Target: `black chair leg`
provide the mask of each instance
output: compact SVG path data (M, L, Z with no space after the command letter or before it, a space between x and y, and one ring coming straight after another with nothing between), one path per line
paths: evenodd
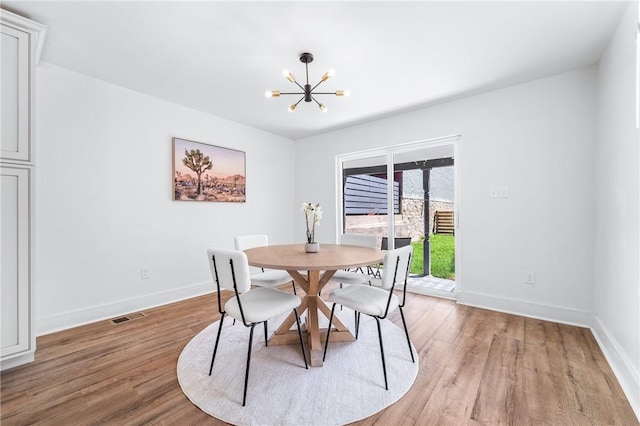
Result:
M250 327L250 334L248 348L247 360L245 378L243 398L242 406L245 406L246 400L248 380L249 374L251 355L253 333L256 323L252 323Z
M264 330L265 342L265 346L268 346L268 321L264 321Z
M226 312L223 312L220 321L219 327L215 344L210 366L209 375L210 376L211 375L213 366L217 351L221 330Z
M376 319L377 323L378 332L379 336L379 340L381 352L381 356L383 369L385 384L385 389L388 390L388 383L387 379L386 366L384 352L382 337L380 319L377 317L373 317Z
M357 311L354 311L354 319L355 335L356 341L358 338L358 332L359 324L358 322L359 320Z
M293 293L295 295L297 295L295 283L296 282L292 281Z
M305 365L305 369L308 369L308 365L302 336L299 318L297 311L298 310L294 308L293 310L296 318L296 321L299 338L300 343L303 357Z
M399 309L401 316L408 345L411 356L412 362L416 363L415 362L414 355L412 349L408 331L405 319L403 312L402 307L399 307Z
M333 303L330 318L329 325L327 331L327 333L325 345L323 356L323 363L325 359L329 342L331 328L332 324L332 320L333 320L336 303Z

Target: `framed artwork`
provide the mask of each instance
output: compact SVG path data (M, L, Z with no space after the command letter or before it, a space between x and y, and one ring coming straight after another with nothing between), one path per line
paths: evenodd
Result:
M173 137L173 200L178 201L246 202L246 152Z

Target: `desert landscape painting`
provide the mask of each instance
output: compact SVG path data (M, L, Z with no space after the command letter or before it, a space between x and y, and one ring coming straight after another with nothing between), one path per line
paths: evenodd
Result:
M173 199L177 201L242 202L246 202L246 164L244 152L227 148L177 138L173 138Z

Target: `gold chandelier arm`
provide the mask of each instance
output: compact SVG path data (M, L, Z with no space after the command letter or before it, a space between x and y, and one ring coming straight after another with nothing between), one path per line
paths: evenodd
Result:
M312 100L315 101L319 108L322 112L327 112L328 110L328 108L326 106L315 99L315 97L312 97Z
M310 90L312 91L317 87L323 82L333 77L335 73L336 72L332 69L331 69L326 72L325 72L321 78L320 82L319 82Z
M293 112L296 108L299 103L304 99L304 95L303 97L299 99L296 103L291 105L288 110L290 111L288 112Z
M315 90L319 85L325 81L326 80L322 80L320 81L314 86L313 87L312 89L311 87L311 91ZM317 93L320 94L322 93Z
M279 97L282 95L304 95L304 92L283 92L276 90L269 90L271 91L266 91L265 96L270 98L273 97Z

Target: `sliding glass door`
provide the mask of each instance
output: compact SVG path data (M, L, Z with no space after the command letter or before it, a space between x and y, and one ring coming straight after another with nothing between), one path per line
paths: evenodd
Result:
M413 277L431 276L432 267L431 239L436 230L435 225L439 215L441 219L438 223L442 225L444 218L448 220L446 232L450 233L453 242L454 227L453 223L454 211L454 143L457 138L446 138L446 140L431 141L339 156L337 164L341 173L340 200L341 231L347 233L367 234L376 235L380 248L391 249L410 244L414 245L414 261L410 272Z

